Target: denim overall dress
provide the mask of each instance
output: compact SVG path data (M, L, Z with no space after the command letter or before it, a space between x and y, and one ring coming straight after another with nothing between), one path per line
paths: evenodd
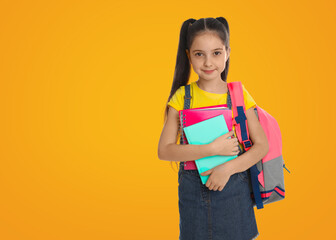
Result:
M252 200L250 196L249 179L249 170L233 174L229 179L222 191L217 191L209 190L201 181L198 170L184 170L184 162L180 162L180 167L178 173L178 202L180 218L179 229L180 229L179 240L247 240L256 239L259 235ZM231 100L228 92L228 106L231 110ZM240 152L238 156L242 154L242 150L239 145Z

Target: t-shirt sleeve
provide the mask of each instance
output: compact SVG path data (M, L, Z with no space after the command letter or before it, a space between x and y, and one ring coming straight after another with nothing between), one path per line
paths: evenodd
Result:
M244 97L245 105L245 110L247 110L252 107L254 108L256 107L256 103L255 101L246 89L242 83Z
M178 111L182 110L184 106L184 98L185 92L184 87L186 86L181 86L180 88L176 90L176 91L168 103L168 105L172 107Z

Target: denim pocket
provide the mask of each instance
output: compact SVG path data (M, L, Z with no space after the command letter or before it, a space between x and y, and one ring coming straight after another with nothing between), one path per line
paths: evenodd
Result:
M249 176L247 171L249 170L244 170L246 171L240 172L238 174L239 178L243 181L248 182L249 180Z

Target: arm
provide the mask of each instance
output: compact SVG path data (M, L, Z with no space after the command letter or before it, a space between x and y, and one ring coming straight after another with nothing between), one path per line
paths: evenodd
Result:
M259 161L268 153L269 147L267 138L265 133L252 107L246 111L247 124L250 136L250 139L253 143L251 148L247 151L236 158L226 163L226 168L228 168L231 175L238 172L242 172L246 170L255 164Z
M158 147L158 155L159 159L163 160L174 161L192 161L208 156L214 155L213 152L212 145L207 144L203 145L196 145L190 144L182 145L176 144L179 128L179 115L177 110L169 106L168 115L161 134Z

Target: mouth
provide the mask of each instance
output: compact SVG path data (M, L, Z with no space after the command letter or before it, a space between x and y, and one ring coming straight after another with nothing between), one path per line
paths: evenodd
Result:
M205 73L210 74L215 71L213 70L203 70Z

